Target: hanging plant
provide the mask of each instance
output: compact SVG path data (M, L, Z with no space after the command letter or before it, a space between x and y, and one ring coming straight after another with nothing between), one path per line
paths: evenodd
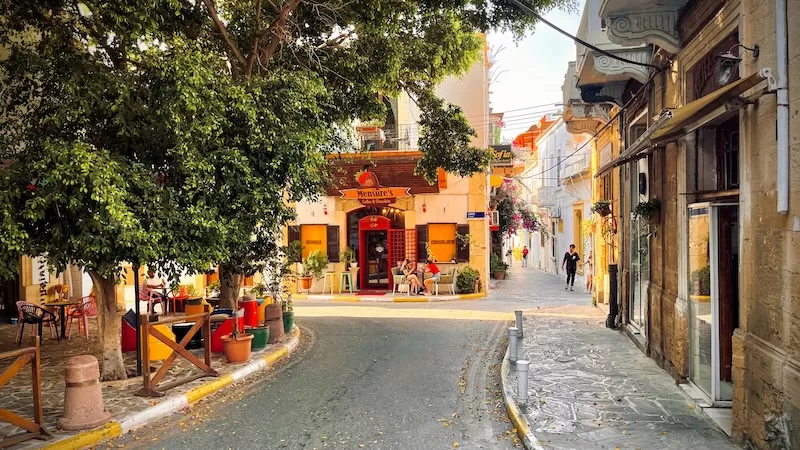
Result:
M660 214L660 200L655 199L644 202L641 202L636 206L632 212L634 219L638 219L648 223L654 223L658 222Z
M607 200L599 200L595 202L591 210L596 213L603 217L607 216L611 214L611 202Z

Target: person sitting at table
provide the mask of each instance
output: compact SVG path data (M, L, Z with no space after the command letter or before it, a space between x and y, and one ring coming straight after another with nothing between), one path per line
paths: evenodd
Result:
M436 265L431 259L426 259L427 266L424 272L429 272L432 274L432 278L424 280L425 291L423 291L423 295L432 295L433 292L432 285L439 282L441 276L440 269Z
M162 303L162 308L165 300L164 290L166 287L166 280L161 277L156 277L155 271L150 270L145 282L145 286L149 291L152 300L147 300L149 304L148 308L157 303ZM145 301L144 297L142 300Z
M409 295L414 295L414 290L418 291L421 286L418 276L416 274L416 264L408 258L406 258L401 267L401 271L405 276L406 281L409 283Z

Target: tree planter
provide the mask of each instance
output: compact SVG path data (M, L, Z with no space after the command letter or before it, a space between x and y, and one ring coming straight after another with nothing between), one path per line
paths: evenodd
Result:
M284 332L281 308L280 304L269 304L265 310L265 325L269 326L270 330L268 343L270 344L279 343L284 339Z
M284 328L284 332L286 333L290 332L292 328L294 325L294 312L292 311L286 311L288 312L283 312L283 316L282 317Z
M247 332L253 335L251 350L260 350L265 348L268 344L270 331L268 326L264 326L262 327L253 327L248 329Z
M499 271L494 273L494 278L498 280L504 280L505 276L505 272Z
M301 289L306 290L310 290L311 287L313 282L313 277L299 277L300 285Z
M228 363L239 363L246 362L250 357L252 341L254 337L252 334L240 334L235 338L230 334L228 335L222 336L221 340L223 341L223 351Z

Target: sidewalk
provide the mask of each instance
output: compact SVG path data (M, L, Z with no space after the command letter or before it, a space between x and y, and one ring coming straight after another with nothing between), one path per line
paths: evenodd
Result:
M105 407L112 415L112 422L96 429L79 432L58 431L57 421L63 414L65 361L72 356L100 353L96 324L93 320L90 324L90 341L82 336L74 336L72 340L58 342L49 339L49 332L41 348L42 407L44 418L44 426L54 437L48 441L30 440L13 448L85 448L175 412L186 406L252 374L270 367L277 361L286 357L297 347L299 340L299 329L295 327L282 344L270 345L264 350L253 352L249 361L241 364L227 364L222 354L212 354L212 367L220 373L219 377L202 378L168 390L165 397L157 398L138 397L133 394L142 387L142 377L131 378L127 380L101 383ZM31 366L27 366L4 386L0 400L0 408L9 410L26 418L33 418L33 399L31 393ZM166 383L196 372L196 368L184 358L178 357L161 383ZM15 341L16 325L2 325L0 329L0 351L9 351L18 348ZM6 422L0 422L0 435L7 436L23 431ZM125 355L126 367L135 367L135 353L129 353ZM8 359L0 363L0 371L5 370L13 360ZM32 341L26 327L25 346ZM192 350L194 354L202 358L202 350Z
M358 295L358 293L310 294L294 294L293 299L297 301L332 302L360 302L383 303L389 302L400 303L416 303L439 302L466 300L479 300L487 297L485 292L469 294L449 294L446 287L442 287L440 291L440 295L409 295L405 293L395 293Z
M604 316L599 312L595 320L543 317L526 317L524 321L524 339L520 351L530 362L527 404L519 406L530 427L534 442L544 448L563 449L605 448L634 449L729 449L738 448L685 395L675 381L639 350L623 333L603 327ZM517 375L512 363L505 387L516 396Z

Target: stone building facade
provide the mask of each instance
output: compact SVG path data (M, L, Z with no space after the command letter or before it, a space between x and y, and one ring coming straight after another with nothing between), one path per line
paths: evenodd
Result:
M619 202L612 208L618 231L619 275L619 320L634 340L706 408L729 408L731 421L719 423L742 444L759 449L800 448L800 255L800 116L797 105L800 95L800 2L746 0L644 1L605 0L594 9L592 0L587 1L587 12L595 12L605 27L605 39L617 45L648 49L649 58L636 60L649 76L638 86L630 82L621 90L621 116L615 118L619 150L595 169L595 178L618 183ZM634 215L657 201L661 205L652 217Z

